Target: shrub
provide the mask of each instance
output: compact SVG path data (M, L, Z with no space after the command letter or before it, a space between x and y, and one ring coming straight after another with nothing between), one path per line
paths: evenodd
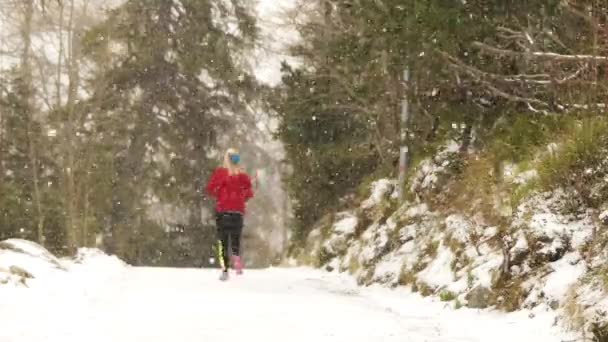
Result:
M454 300L456 297L456 296L453 292L445 290L440 293L440 300L444 302L446 302Z
M606 162L608 155L608 122L603 118L597 117L595 118L586 118L569 127L569 129L562 138L563 144L559 151L544 158L540 164L539 170L541 185L548 190L558 187L567 186L573 187L586 201L592 202L588 191L594 183L608 172Z
M531 158L537 148L547 143L554 137L555 133L561 131L572 119L569 117L553 115L540 115L513 115L505 119L494 131L494 138L489 147L489 152L498 161L512 161L518 163L523 162Z

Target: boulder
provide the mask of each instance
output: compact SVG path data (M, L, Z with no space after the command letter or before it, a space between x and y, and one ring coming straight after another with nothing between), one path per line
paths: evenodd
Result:
M492 291L484 286L479 285L467 293L465 297L467 301L467 307L471 308L484 309L490 306L490 302L492 295Z

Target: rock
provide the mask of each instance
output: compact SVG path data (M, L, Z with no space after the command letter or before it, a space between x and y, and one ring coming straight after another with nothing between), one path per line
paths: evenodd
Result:
M23 278L30 279L34 278L34 276L32 274L20 267L16 266L12 265L14 266L10 266L9 271L13 274L19 276Z
M561 239L557 239L545 244L538 244L543 247L536 253L545 261L548 262L554 262L561 259L567 251L567 249L565 245Z
M492 295L492 291L483 286L479 285L466 294L465 298L467 301L467 307L471 308L486 309L490 304L490 299Z
M608 224L608 210L604 210L598 217L600 221L604 224Z
M559 307L559 301L557 300L551 300L549 303L549 307L553 310L557 310Z
M340 255L342 255L347 251L348 247L348 241L346 237L342 236L333 236L329 242L329 245L333 254Z
M530 251L529 252L529 247L525 236L521 231L517 238L515 245L511 248L510 252L511 256L510 264L520 266L528 256Z

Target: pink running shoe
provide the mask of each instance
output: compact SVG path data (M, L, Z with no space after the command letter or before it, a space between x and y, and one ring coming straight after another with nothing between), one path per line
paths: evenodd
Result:
M240 256L232 256L232 261L234 269L235 267L236 273L236 274L241 275L243 274L243 267L242 263L241 258Z

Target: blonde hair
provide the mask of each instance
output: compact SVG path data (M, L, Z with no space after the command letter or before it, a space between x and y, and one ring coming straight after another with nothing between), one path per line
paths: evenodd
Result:
M235 148L229 148L224 155L223 165L229 172L230 175L239 174L243 172L240 166L236 164L233 163L230 158L230 155L235 154L239 154L239 151Z

